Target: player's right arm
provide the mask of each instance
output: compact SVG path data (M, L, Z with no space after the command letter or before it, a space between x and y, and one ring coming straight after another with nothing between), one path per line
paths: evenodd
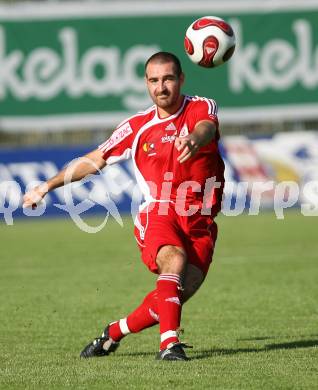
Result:
M119 125L108 139L95 150L80 158L75 160L53 177L25 194L23 200L23 207L35 207L45 196L49 192L66 184L73 182L78 181L91 174L95 174L99 170L108 165L130 158L132 144L134 137L133 130L130 124L130 121L126 120Z
M34 207L44 198L47 193L68 183L78 181L91 174L95 174L99 170L105 167L106 163L103 157L103 152L99 149L97 149L78 159L59 172L53 177L26 193L23 198L23 207Z

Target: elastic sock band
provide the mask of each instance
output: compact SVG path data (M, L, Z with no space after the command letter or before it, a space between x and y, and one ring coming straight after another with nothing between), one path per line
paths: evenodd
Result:
M127 335L127 334L131 333L128 327L127 323L127 319L125 317L124 319L120 319L119 323L120 331L121 331L123 335Z
M175 337L178 338L178 335L176 331L174 331L170 330L165 332L160 336L161 338L161 342L163 342L168 339L171 338Z

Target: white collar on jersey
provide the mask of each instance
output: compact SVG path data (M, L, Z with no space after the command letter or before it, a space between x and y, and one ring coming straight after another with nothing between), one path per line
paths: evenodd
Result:
M158 108L159 107L155 106L156 110L156 119L158 119L160 121L164 121L174 119L176 117L183 111L186 101L190 99L189 98L186 94L183 99L183 101L180 108L179 108L177 112L169 116L164 118L160 118L158 111Z

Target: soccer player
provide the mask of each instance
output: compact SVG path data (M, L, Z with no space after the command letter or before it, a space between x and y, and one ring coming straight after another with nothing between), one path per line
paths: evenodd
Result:
M103 333L86 346L81 353L81 357L105 356L117 349L121 339L130 333L136 333L159 323L160 337L160 349L156 359L165 360L188 360L184 350L185 345L180 342L178 331L180 324L182 306L198 289L204 280L210 265L217 236L217 226L214 220L220 208L224 182L224 165L218 149L219 134L216 102L210 99L183 95L181 90L184 80L180 62L176 56L167 52L158 52L149 58L145 65L145 79L149 93L155 105L145 111L140 112L121 123L106 142L77 162L73 170L72 181L77 181L89 174L96 173L96 167L101 168L125 159L132 158L135 170L136 179L144 196L145 201L135 222L135 237L141 252L142 259L150 271L159 274L155 289L146 296L141 304L126 317L107 325ZM45 183L24 195L24 207L34 207L48 192L65 184L66 168Z

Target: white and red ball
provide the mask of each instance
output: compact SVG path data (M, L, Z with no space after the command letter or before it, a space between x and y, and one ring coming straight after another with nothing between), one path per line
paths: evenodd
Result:
M215 16L204 16L194 21L187 29L184 41L185 50L192 62L201 66L209 68L218 66L229 60L233 54L235 49L235 35L233 29L227 22L220 18Z

